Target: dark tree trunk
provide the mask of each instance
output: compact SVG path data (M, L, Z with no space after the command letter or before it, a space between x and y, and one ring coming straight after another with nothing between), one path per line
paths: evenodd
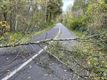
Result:
M3 13L4 21L7 21L7 13L5 12Z

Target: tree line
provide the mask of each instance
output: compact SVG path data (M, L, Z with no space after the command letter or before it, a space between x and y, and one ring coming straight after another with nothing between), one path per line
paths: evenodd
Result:
M58 16L62 13L62 9L61 8L63 4L62 5L62 0L0 0L0 19L1 23L4 21L10 26L10 30L8 31L13 32L23 32L25 33L30 31L30 32L34 30L37 31L39 30L37 29L42 29L46 27L47 25L48 24L54 20L55 20L57 16ZM1 34L5 32L4 31L3 32L2 27L4 28L2 25L0 27L1 27L0 32ZM6 28L8 27L5 27L5 29Z
M82 46L78 46L78 48L76 52L78 53L80 59L80 55L82 60L83 58L84 60L87 64L86 66L84 65L90 72L90 75L88 77L92 80L106 80L107 78L107 56L106 58L107 52L107 0L75 0L72 8L71 5L67 12L64 16L64 20L63 22L69 29L74 30L78 34L79 32L79 36L83 38L88 38L88 40L83 41L79 44ZM81 34L83 35L80 35Z

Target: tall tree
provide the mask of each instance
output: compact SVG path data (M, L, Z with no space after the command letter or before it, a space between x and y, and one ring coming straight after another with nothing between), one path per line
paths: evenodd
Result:
M58 16L56 15L60 15L62 12L62 4L63 6L62 0L49 0L47 4L47 20L49 21L54 19Z

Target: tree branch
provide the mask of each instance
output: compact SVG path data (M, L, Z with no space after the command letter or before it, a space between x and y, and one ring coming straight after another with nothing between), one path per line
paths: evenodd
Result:
M68 41L75 40L79 40L79 38L76 38L72 39L50 39L42 40L34 42L23 43L19 43L6 45L0 45L0 48L13 47L22 46L23 45L36 44L40 44L49 42L54 41Z
M67 38L65 39L47 39L34 42L23 43L19 43L6 45L0 45L0 48L13 47L22 46L23 45L27 45L32 44L30 45L35 44L37 44L48 43L52 41L56 41L54 42L58 41L56 42L61 41L76 41L80 42L81 41L88 42L89 40L89 38L84 39L78 38ZM92 43L91 40L90 42ZM90 38L91 38L91 37L90 36Z

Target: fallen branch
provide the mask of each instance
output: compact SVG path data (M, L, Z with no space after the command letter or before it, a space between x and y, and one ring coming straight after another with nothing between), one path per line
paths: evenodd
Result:
M70 71L74 74L85 80L87 80L86 77L85 77L81 75L80 75L76 72L67 64L62 61L56 56L54 55L49 51L45 49L43 49L45 52L52 56L56 59L59 61L57 62L59 62L63 65L64 65L68 68L69 68ZM39 45L42 49L43 47Z
M91 41L89 41L89 38L84 39L78 38L67 38L65 39L47 39L34 42L22 43L11 44L5 45L0 45L0 48L13 47L21 46L26 45L41 44L44 43L48 43L52 41L56 41L54 42L59 41L76 41L80 42L81 41L94 43ZM90 36L90 38L91 38L91 37Z
M58 61L59 62L64 65L68 68L69 68L70 71L74 74L85 80L88 80L83 76L82 76L77 73L68 65L62 61L57 57L56 56L51 54L50 52L45 50L47 53L57 59Z
M42 40L34 42L22 43L11 44L5 45L0 45L0 48L13 47L21 46L25 45L29 45L32 44L30 45L36 44L40 44L49 42L54 41L68 41L75 40L79 40L79 38L75 38L73 39L50 39Z

